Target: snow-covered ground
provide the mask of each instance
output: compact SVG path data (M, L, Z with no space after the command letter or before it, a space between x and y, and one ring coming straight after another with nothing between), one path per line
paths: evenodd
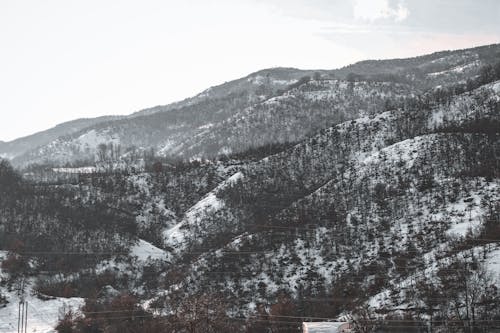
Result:
M498 249L491 251L487 256L485 263L488 269L498 280L500 284L500 249Z
M309 322L307 323L303 323L303 332L306 333L337 333L340 327L344 325L344 326L349 325L345 322Z
M50 333L55 332L54 328L58 321L63 309L78 309L83 303L83 298L53 298L49 300L42 300L35 295L32 289L33 281L28 278L25 287L24 299L28 305L27 332ZM12 333L17 332L19 304L20 298L15 287L10 288L4 287L0 287L0 294L6 297L8 304L4 307L0 307L0 333ZM0 259L4 259L7 254L7 251L0 251ZM0 279L4 279L8 276L0 269Z
M189 225L195 225L203 221L203 217L220 209L224 204L216 195L218 191L235 182L243 176L242 172L238 172L230 177L225 181L217 186L214 190L209 193L195 205L186 212L185 217L182 221L171 228L167 229L163 234L166 245L174 247L178 251L182 250L184 241L187 233L190 233Z
M130 256L135 257L140 261L145 262L149 260L165 260L167 257L167 253L163 250L156 247L148 242L143 240L139 240L131 249Z
M430 73L426 74L431 77L433 77L450 74L455 73L463 73L477 68L481 66L481 61L477 60L474 61L463 65L460 65L444 71Z
M47 333L52 333L62 313L62 309L78 309L83 303L83 298L57 298L46 301L41 300L35 296L29 295L25 299L28 304L28 318L27 322L28 332ZM13 293L7 293L6 295L9 302L6 307L0 309L0 333L12 333L17 332L18 310L19 298L15 292Z
M28 292L25 300L28 304L27 332L52 333L64 309L78 309L83 303L83 299L79 298L56 298L44 301L32 295ZM0 309L0 333L12 333L17 332L18 316L18 310L19 298L16 292L7 292L3 291L9 302L6 307Z
M80 174L84 174L93 173L97 172L97 168L94 166L89 166L85 167L65 168L53 168L52 170L55 172L63 173Z
M28 332L45 333L54 333L54 328L62 314L71 308L76 311L83 305L84 301L82 298L65 298L55 297L48 300L43 300L37 297L32 289L34 282L33 278L26 281L25 299L28 304ZM18 312L18 307L20 298L16 289L10 290L0 287L0 294L4 295L7 299L8 303L6 307L0 308L0 333L10 333L17 332ZM163 250L158 248L146 241L139 239L131 248L130 253L130 257L135 259L133 262L135 268L142 266L150 262L158 260L167 260L168 254ZM124 263L111 260L103 262L95 268L97 272L106 270L111 267L123 272L128 271L130 267ZM0 252L0 258L5 257L6 251ZM0 277L7 277L0 269Z

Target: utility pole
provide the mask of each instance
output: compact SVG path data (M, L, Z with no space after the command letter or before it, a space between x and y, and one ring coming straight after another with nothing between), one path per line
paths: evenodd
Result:
M471 325L469 314L469 293L468 282L467 280L469 277L468 263L466 260L465 265L464 279L465 285L465 292L466 310L467 328L468 332L472 332Z
M21 282L20 287L18 290L19 301L18 314L18 333L27 333L27 329L28 307L28 303L25 299L25 282L24 277Z
M26 301L24 302L25 306L26 313L25 318L25 333L27 333L27 327L28 311L28 302Z

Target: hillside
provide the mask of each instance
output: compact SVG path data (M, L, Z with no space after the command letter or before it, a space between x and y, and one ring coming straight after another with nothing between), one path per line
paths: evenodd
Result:
M500 50L499 44L471 49L441 52L417 58L361 62L338 70L307 71L290 68L278 68L259 71L246 77L211 88L194 97L171 105L154 107L119 119L97 121L94 125L81 126L76 130L55 133L45 140L29 141L29 147L5 150L4 155L11 158L15 166L26 166L32 164L95 164L98 160L99 145L106 144L118 152L117 157L152 151L162 156L205 157L239 152L266 144L294 142L334 124L369 113L383 105L388 109L396 107L407 98L440 87L444 89L469 89L474 80L489 66L496 63Z
M500 60L497 46L442 52L412 59L361 62L343 70L306 72L293 69L265 70L209 90L172 107L160 107L125 118L98 123L15 158L12 162L18 166L36 162L50 165L24 168L24 178L6 161L0 162L0 331L15 332L19 294L24 294L30 304L36 304L32 320L39 331L78 332L124 331L151 332L300 332L300 322L349 319L360 333L376 329L411 332L462 332L479 331L500 322ZM68 161L66 168L52 168Z
M8 159L12 159L23 154L28 151L39 146L45 145L62 136L70 135L85 128L104 121L115 120L121 117L117 116L104 116L91 119L79 119L63 123L45 131L40 132L24 137L7 142L0 141L0 157Z
M279 89L284 88L310 72L291 69L281 69L277 68L252 74L245 78L237 80L211 88L192 98L166 106L160 106L140 111L127 117L122 117L113 121L107 120L99 122L94 126L89 126L74 132L69 132L45 144L34 146L27 152L14 158L12 162L17 166L35 163L41 164L46 163L64 164L82 160L94 163L99 144L110 144L120 148L120 152L126 154L132 151L146 152L152 148L156 151L160 151L173 142L180 142L199 133L210 126L229 117L238 111L250 105L275 93Z

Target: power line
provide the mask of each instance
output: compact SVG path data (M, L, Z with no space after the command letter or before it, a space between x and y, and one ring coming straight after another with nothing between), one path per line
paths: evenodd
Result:
M20 252L12 252L21 256L36 255L83 255L81 256L90 255L101 255L105 256L110 255L121 255L134 257L135 255L129 252L94 252L48 251L22 251ZM160 249L165 254L171 254L175 255L184 254L208 254L211 252L221 251L213 254L258 254L265 253L263 254L274 253L278 250L244 251L227 251L229 250L222 251L216 248L211 249L207 248L207 251L186 251L179 253L173 253L166 250ZM484 239L479 238L469 240L472 242L476 241L500 243L500 239ZM420 254L426 254L421 251L401 249L401 251L393 254L417 253ZM325 237L324 241L336 240L340 239L345 241L345 238L339 237ZM144 250L143 252L150 255L158 255L158 252ZM290 241L306 239L309 237L297 237L299 238L290 239ZM451 253L460 253L469 249L463 250L456 250ZM447 249L443 249L444 254L446 254ZM316 241L317 236L311 237ZM293 227L288 227L291 229L296 229ZM342 247L346 245L338 244Z

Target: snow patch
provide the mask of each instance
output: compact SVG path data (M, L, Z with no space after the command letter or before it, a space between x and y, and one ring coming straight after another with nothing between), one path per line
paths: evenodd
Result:
M170 246L179 247L185 240L186 236L190 233L189 226L198 224L203 221L203 217L208 214L215 212L224 206L224 202L219 199L216 194L221 190L243 177L242 172L238 172L217 186L214 190L209 193L186 212L184 220L169 229L165 230L163 234L166 244Z
M486 262L487 269L492 272L495 278L499 279L499 283L500 281L500 248L489 253Z
M495 83L494 83L491 88L492 88L495 93L500 93L500 81Z
M89 166L85 167L65 168L53 168L52 170L55 172L60 173L79 174L86 174L95 173L97 172L97 168L93 166Z
M28 304L28 316L27 325L29 332L46 333L55 333L54 327L56 326L63 309L72 309L76 311L83 305L84 301L82 298L58 298L47 300L42 300L34 295L30 287L26 294L25 300ZM19 297L16 291L12 292L3 292L9 302L4 308L0 308L0 332L5 333L12 333L17 332L18 316L18 311Z
M131 248L130 255L137 258L139 260L144 262L150 260L165 260L167 257L167 253L163 250L159 248L144 240L141 239Z
M201 126L198 127L198 129L208 129L214 126L214 124L212 123L208 123L206 124L205 124Z
M96 147L100 144L102 143L109 144L107 143L119 144L120 140L117 138L111 136L104 133L99 133L95 130L93 129L86 133L79 136L76 141L82 146L87 147Z

